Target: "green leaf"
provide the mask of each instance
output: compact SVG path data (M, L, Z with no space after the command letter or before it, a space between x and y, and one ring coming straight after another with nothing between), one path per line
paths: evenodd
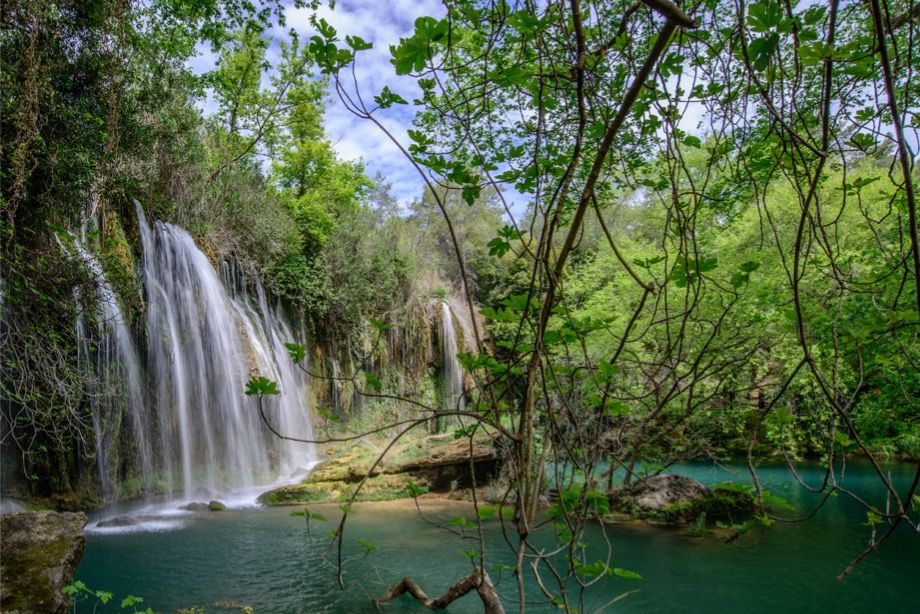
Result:
M376 393L380 393L382 389L382 383L373 373L365 371L363 374L367 385L371 387Z
M480 195L481 191L480 186L476 185L467 185L462 188L462 197L464 201L467 205L473 205Z
M378 548L376 544L360 538L359 537L356 541L359 545L369 553Z
M702 144L700 138L692 135L687 135L683 140L683 144L689 147L700 148Z
M478 515L479 519L484 521L489 520L493 518L497 515L498 511L497 507L493 505L481 505L478 509Z
M348 45L352 47L355 51L359 51L371 49L373 46L373 44L365 41L360 37L356 36L346 36L346 41Z
M856 133L851 137L850 142L863 152L866 152L874 148L876 144L875 140L871 135L864 133Z
M596 577L602 575L610 575L612 571L606 563L598 561L590 564L580 564L575 567L575 573L588 577Z
M462 551L470 560L474 560L479 557L480 554L478 550L474 549L467 549Z
M643 578L641 575L633 571L626 569L617 567L613 569L613 573L617 576L629 579L642 580Z
M772 35L755 39L750 42L748 49L752 64L754 68L761 71L767 68L778 45L778 35L772 33Z
M394 104L409 104L406 100L398 94L391 91L389 87L385 86L379 95L373 97L380 109L385 109L390 107Z
M380 320L372 318L369 318L369 322L374 329L380 332L384 332L389 330L393 328L393 325L392 325Z
M428 492L429 488L415 484L411 479L407 483L407 490L412 497L416 498Z
M105 591L99 590L95 592L95 595L103 605L108 603L113 597L113 593Z
M280 390L277 387L277 383L263 376L255 376L248 381L245 392L246 396L254 396L275 395L280 394Z
M122 609L135 606L143 602L143 598L134 596L129 594L125 599L123 599L120 606Z
M295 343L285 343L284 345L288 351L293 362L296 363L301 363L305 359L306 355L306 347L303 345Z

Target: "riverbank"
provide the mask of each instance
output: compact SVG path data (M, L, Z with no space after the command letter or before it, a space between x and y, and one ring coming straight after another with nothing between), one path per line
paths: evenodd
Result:
M463 498L463 494L474 484L484 486L495 481L499 475L501 464L499 453L490 438L484 435L472 439L455 439L452 433L409 439L398 443L381 458L386 443L368 438L342 444L326 446L322 452L326 459L313 469L307 478L299 483L270 490L259 497L258 502L268 506L300 505L306 503L355 501L386 501L412 497L414 493L429 492L452 498Z

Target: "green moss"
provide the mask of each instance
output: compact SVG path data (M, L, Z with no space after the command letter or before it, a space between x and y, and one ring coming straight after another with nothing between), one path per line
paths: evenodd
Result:
M144 312L143 293L131 246L128 241L123 228L117 216L110 213L104 218L100 236L100 250L101 262L107 279L120 300L128 320L132 321L140 317Z
M43 545L34 547L14 556L4 556L4 579L6 583L4 594L5 598L0 607L4 611L14 611L54 602L55 590L44 574L36 574L34 570L45 570L60 564L68 552L68 544L63 539Z

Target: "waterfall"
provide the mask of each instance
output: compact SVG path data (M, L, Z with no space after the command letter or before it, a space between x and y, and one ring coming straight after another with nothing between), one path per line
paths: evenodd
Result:
M463 371L457 357L458 351L457 339L453 319L452 311L447 302L441 302L442 311L441 318L442 375L443 405L447 411L465 411L465 398L463 382ZM448 418L449 421L456 422L456 418Z
M213 493L269 482L281 474L291 474L315 460L314 447L275 438L261 422L255 399L243 396L244 383L256 372L278 382L282 394L264 399L269 420L283 434L308 439L312 436L307 404L307 375L293 364L284 345L295 337L279 308L271 310L260 282L255 280L256 302L251 301L244 282L232 266L223 267L224 281L187 232L172 224L157 222L151 228L140 205L136 205L142 244L148 344L147 368L152 387L156 425L148 425L157 431L161 468L166 490L183 498L202 497L202 487Z
M87 247L86 232L84 227L74 244L76 255L92 274L95 284L97 309L95 339L87 324L83 312L89 302L78 290L75 297L79 308L76 326L78 345L78 370L88 375L91 416L94 432L97 472L105 501L111 498L111 477L108 472L109 444L114 431L120 428L121 405L122 401L130 419L130 425L138 454L138 461L145 490L149 493L153 485L153 459L147 432L147 417L143 374L136 346L114 291L106 280L99 260Z

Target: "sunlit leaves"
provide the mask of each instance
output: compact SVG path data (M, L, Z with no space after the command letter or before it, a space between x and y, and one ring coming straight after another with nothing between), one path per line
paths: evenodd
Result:
M404 105L409 103L402 97L391 91L389 87L385 86L379 95L373 97L379 108L384 109L391 107L394 104L399 104Z
M641 575L633 571L627 569L621 568L613 568L613 574L619 577L630 579L641 580L643 579Z
M496 237L489 241L488 245L489 251L489 255L499 258L503 257L507 252L511 250L511 241L515 240L520 238L520 233L513 227L509 225L504 225L497 233Z
M289 516L294 517L303 517L308 520L314 520L323 522L328 521L326 517L320 514L312 512L306 507L301 511L293 511L289 513Z
M367 540L360 538L359 537L356 541L357 544L368 553L369 553L379 548L377 545Z
M784 17L784 12L779 2L772 0L761 0L748 5L747 23L752 32L764 33L779 26L782 22Z
M399 45L391 46L392 62L398 75L403 75L422 71L429 60L433 58L437 51L437 45L446 39L450 25L446 19L437 20L432 17L425 16L417 19L415 23L415 32L413 36L401 39Z
M277 386L277 383L263 376L255 376L248 381L245 390L245 394L249 396L255 396L276 395L281 393Z
M695 260L683 259L678 262L671 271L670 280L674 282L677 287L682 288L695 283L703 273L709 272L715 269L718 265L718 261L716 257L702 257Z
M360 37L356 36L346 36L346 43L355 51L370 50L373 46L373 44L365 41Z
M411 497L416 498L428 492L429 490L427 487L416 484L414 481L408 479L406 487L407 491Z
M306 354L306 348L304 345L291 342L283 344L288 351L292 361L298 364L304 361Z

